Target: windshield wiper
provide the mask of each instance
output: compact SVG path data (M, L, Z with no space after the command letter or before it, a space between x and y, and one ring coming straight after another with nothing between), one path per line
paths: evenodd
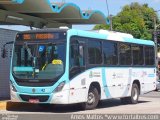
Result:
M28 43L26 41L24 44L24 48L26 49L28 54L30 58L33 58L33 76L35 80L36 71L35 73L36 69L36 60L37 58L32 55L31 51L28 46Z
M27 41L26 43L25 41L24 46L28 53L31 59L32 57L33 59L33 56L30 49L29 49Z

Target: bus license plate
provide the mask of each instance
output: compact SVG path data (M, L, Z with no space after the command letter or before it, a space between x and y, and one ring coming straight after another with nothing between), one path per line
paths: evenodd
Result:
M39 103L39 99L29 99L29 102L32 103Z

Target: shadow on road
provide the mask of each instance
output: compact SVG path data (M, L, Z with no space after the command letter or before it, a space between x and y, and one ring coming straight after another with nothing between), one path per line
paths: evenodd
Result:
M23 103L18 103L8 102L7 105L7 110L9 111L24 112L39 112L54 113L68 113L82 111L81 107L79 107L81 106L76 104L70 105L49 105L41 106L37 104ZM123 105L119 99L111 99L109 100L101 101L98 106L97 109L105 108L114 107L120 106ZM139 101L139 104L149 102L151 101Z

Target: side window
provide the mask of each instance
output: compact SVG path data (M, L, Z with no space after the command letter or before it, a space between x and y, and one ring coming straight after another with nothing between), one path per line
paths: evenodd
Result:
M79 66L78 52L78 44L71 44L70 49L70 68L77 66Z
M103 42L103 46L104 60L104 64L109 65L117 65L118 63L118 56L117 51L118 53L117 48L117 43L112 42L108 41L104 41L106 42Z
M101 64L102 62L102 57L101 42L100 41L96 41L93 39L94 40L90 40L92 39L88 40L88 63L91 64Z
M145 46L145 64L148 65L154 65L155 64L154 61L155 63L155 58L154 47L151 47Z
M74 77L76 75L80 73L85 70L85 54L84 52L85 46L84 42L79 41L81 40L76 40L76 38L72 38L71 40L70 51L70 61L69 59L70 63L69 65L70 69L70 79Z
M119 45L119 59L120 65L131 65L132 64L131 51L131 46L127 44L121 43Z
M133 60L133 65L143 65L144 63L144 55L143 52L144 54L143 50L143 46L133 45L132 44L132 48Z

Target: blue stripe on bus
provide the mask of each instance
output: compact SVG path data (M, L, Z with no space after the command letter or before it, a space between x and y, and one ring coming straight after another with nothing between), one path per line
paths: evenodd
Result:
M154 46L155 45L153 41L149 40L138 39L132 38L125 38L124 36L123 40L124 38L124 42L134 43L139 44L146 45L150 45Z
M16 3L21 4L25 1L23 0L12 0L12 2Z
M111 95L108 88L106 80L106 75L105 68L102 68L102 78L103 86L105 90L106 97L110 97Z
M33 71L33 67L13 67L13 71L18 72L32 72Z

